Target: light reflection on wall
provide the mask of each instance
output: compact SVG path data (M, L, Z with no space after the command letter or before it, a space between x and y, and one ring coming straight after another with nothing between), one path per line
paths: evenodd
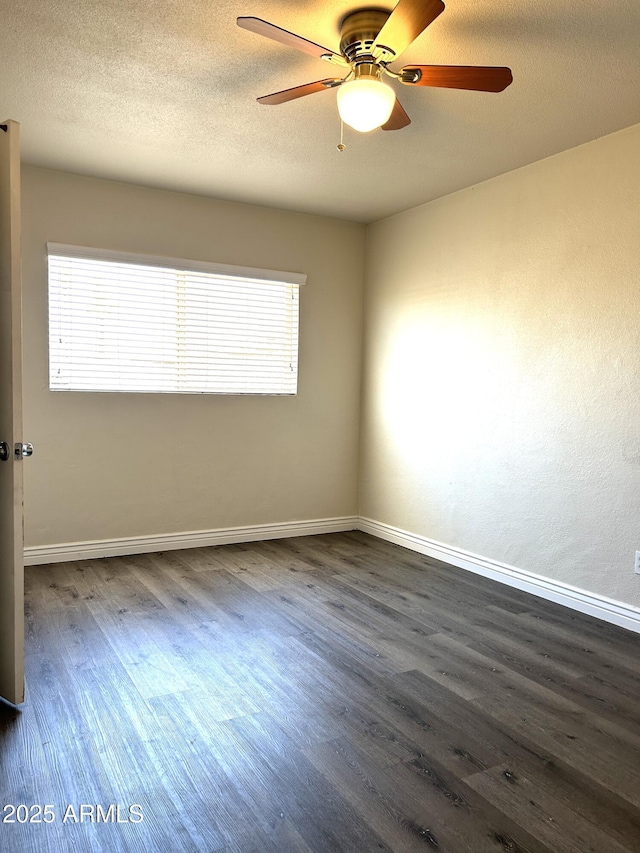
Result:
M485 452L495 439L495 397L504 395L514 380L512 364L502 344L492 336L491 323L483 324L482 318L471 316L455 318L445 317L428 309L404 315L389 343L386 361L382 358L381 392L377 400L380 418L390 443L397 446L388 448L403 458L411 458L413 464L430 469L441 477L448 471L452 473L471 456Z

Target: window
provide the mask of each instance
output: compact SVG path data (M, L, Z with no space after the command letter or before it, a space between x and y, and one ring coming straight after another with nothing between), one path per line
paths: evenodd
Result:
M295 394L297 389L298 326L298 290L306 281L306 275L118 253L49 243L49 336L50 390L187 393L255 394Z

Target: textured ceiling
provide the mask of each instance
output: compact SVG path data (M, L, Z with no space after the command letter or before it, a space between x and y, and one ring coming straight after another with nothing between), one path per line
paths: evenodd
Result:
M21 121L23 160L32 164L145 185L368 222L471 185L640 121L640 4L633 0L445 0L446 9L405 53L395 67L412 63L511 66L515 81L503 94L397 87L412 124L403 130L362 135L346 128L346 151L338 153L339 127L334 92L327 91L279 106L258 105L255 97L335 74L328 64L236 27L237 15L258 16L330 48L338 49L340 19L366 2L267 0L64 0L2 0L0 7L0 116Z

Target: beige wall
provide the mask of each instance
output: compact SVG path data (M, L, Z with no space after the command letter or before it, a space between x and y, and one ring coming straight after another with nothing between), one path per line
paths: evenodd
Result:
M361 515L633 605L640 605L640 576L633 574L634 553L640 544L640 125L375 224L368 229L364 395L361 468Z
M25 536L29 546L354 515L357 511L357 473L364 227L360 225L136 187L27 167L23 172L24 382L25 438L35 444L37 454L25 467ZM299 394L293 398L48 392L46 241L100 247L308 273L308 283L301 291Z
M38 454L26 464L26 546L354 515L358 512L358 446L364 227L348 223L26 168L23 177L24 243L25 439L34 442ZM640 577L633 574L633 552L640 547L640 238L640 130L637 126L368 227L365 359L360 456L360 512L363 516L634 605L640 605ZM310 279L301 296L300 391L296 398L52 393L47 390L46 241L68 243L306 272Z

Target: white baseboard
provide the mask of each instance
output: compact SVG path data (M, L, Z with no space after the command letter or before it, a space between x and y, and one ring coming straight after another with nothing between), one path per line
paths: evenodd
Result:
M357 529L358 518L354 516L310 520L189 532L173 534L123 538L26 547L24 551L24 565L34 565L163 551L302 536L347 531Z
M359 530L437 559L508 585L635 632L640 633L640 609L578 588L459 549L387 524L361 517L358 523Z
M357 529L407 548L538 596L635 632L640 633L640 609L596 594L441 543L396 527L367 518L353 516L288 522L161 535L112 539L27 547L24 553L25 566L135 554L339 532Z

